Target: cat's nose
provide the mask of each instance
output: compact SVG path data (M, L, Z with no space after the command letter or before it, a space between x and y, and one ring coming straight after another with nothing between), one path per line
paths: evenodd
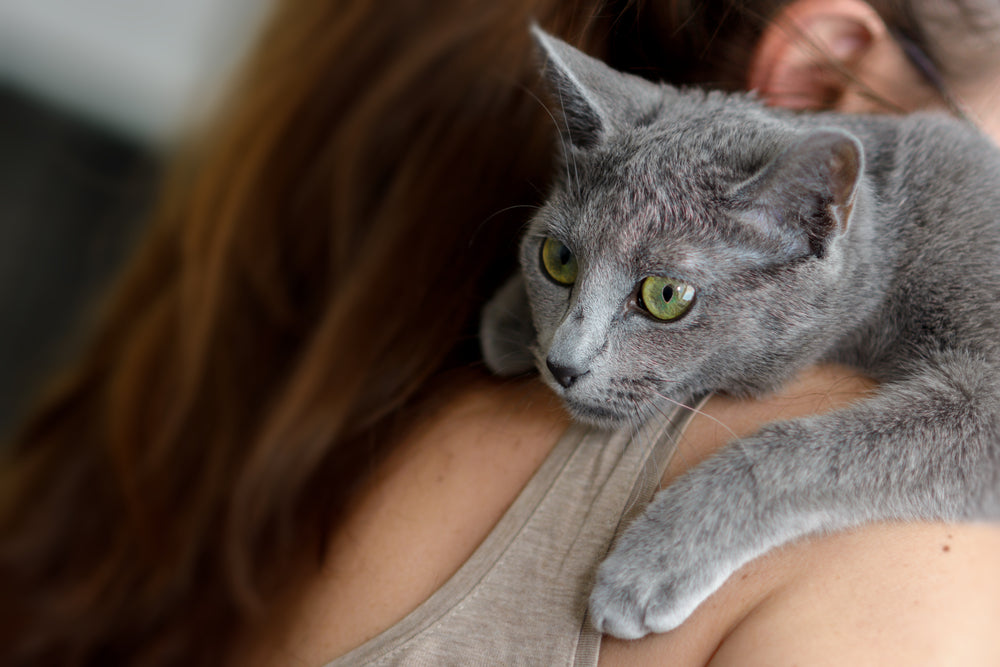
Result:
M587 372L571 366L564 366L558 363L553 362L551 358L546 358L546 364L548 369L559 384L564 388L568 388L582 375Z

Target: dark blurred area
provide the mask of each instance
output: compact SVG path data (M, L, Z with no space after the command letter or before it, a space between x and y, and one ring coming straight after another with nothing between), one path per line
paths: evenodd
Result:
M47 377L78 349L90 317L103 292L136 241L154 189L158 167L154 153L143 145L0 83L0 443L4 442L32 397L41 389Z

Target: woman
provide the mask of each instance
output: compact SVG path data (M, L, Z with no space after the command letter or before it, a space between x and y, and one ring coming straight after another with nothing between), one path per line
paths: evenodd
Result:
M748 3L494 1L438 0L431 3L300 0L281 4L229 106L179 163L145 243L107 308L80 363L56 383L15 441L0 484L0 662L7 664L323 664L393 626L442 586L484 540L566 430L566 418L538 381L501 382L487 376L479 364L474 330L482 304L511 268L518 228L542 195L550 167L552 125L534 97L538 84L527 26L531 18L615 65L657 78L738 88L751 85L776 105L888 111L962 103L991 132L1000 126L989 103L994 34L973 6L808 0ZM634 643L602 642L602 664L671 660L679 664L778 662L794 655L803 663L924 663L960 645L984 663L996 610L997 569L979 560L1000 547L1000 531L989 526L879 526L786 549L748 566L676 631ZM781 395L760 403L715 399L704 410L739 433L774 418L833 407L869 389L846 369L816 369ZM710 420L694 420L667 474L671 479L731 437Z

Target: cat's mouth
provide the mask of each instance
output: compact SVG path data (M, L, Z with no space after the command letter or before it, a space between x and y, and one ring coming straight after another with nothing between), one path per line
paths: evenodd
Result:
M637 400L625 400L625 396L619 396L617 400L611 397L596 396L573 383L573 386L564 386L556 380L551 371L541 362L538 369L542 377L555 393L561 397L567 410L575 420L605 429L616 429L626 425L640 423L645 419Z
M638 426L659 415L664 415L674 406L686 407L685 403L671 397L661 390L651 389L648 393L622 389L606 392L584 392L561 388L551 381L550 386L561 398L567 410L575 420L606 429L616 429L626 426Z

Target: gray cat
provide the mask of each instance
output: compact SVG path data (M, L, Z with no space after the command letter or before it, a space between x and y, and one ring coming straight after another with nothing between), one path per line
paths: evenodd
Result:
M1000 512L1000 152L978 131L940 116L862 117L822 114L796 115L764 107L750 96L680 90L619 73L536 29L564 143L560 177L522 239L521 270L483 311L483 346L488 365L500 374L521 373L535 365L576 418L608 427L639 423L656 415L665 400L685 402L711 391L753 396L774 389L807 365L823 359L851 364L883 383L875 395L834 413L767 425L754 435L734 442L656 496L599 569L589 611L598 629L627 639L675 628L740 566L776 546L809 534L884 520L995 520Z

